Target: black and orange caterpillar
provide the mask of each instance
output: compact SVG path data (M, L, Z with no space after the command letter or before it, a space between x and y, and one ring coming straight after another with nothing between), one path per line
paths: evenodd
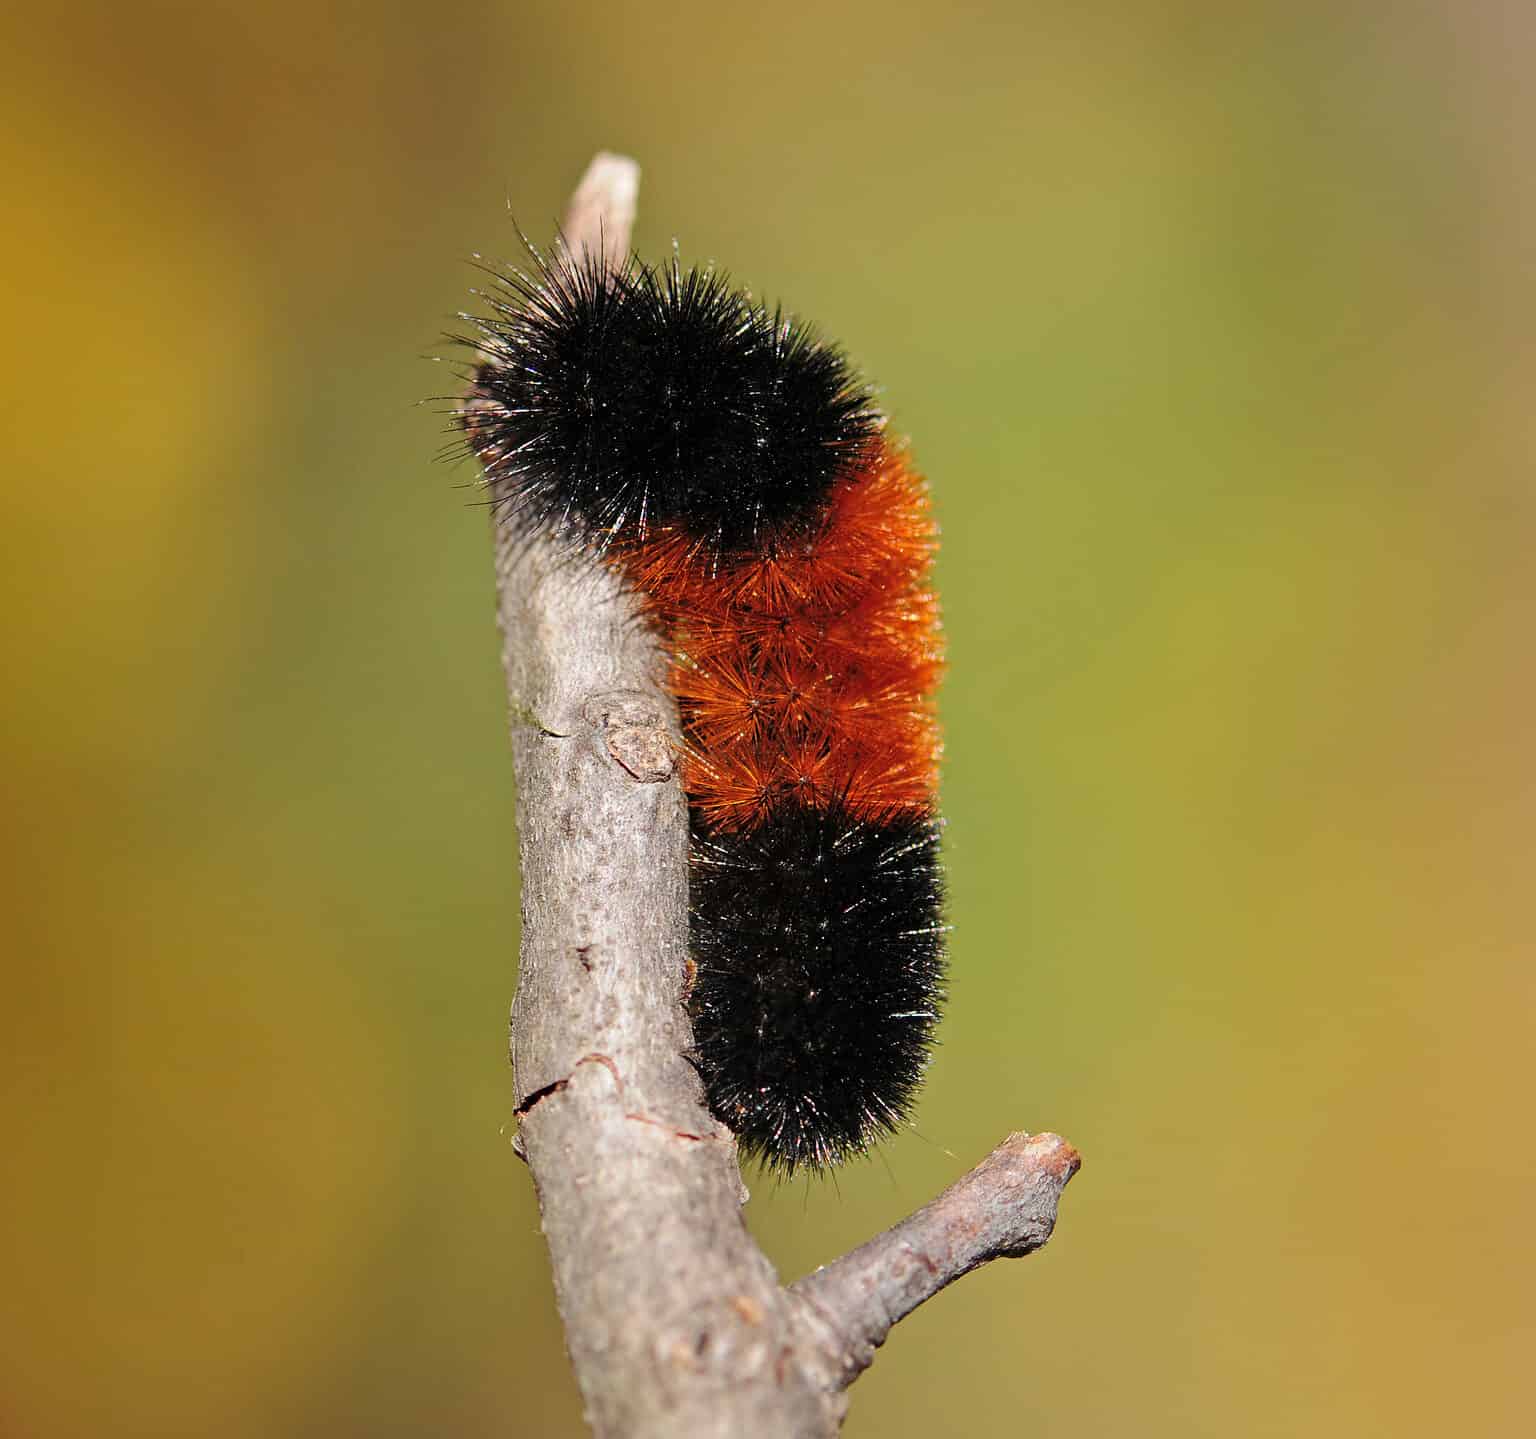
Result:
M750 1153L784 1172L838 1164L898 1127L910 1110L934 1041L945 977L936 791L941 744L933 695L943 663L938 611L929 576L937 538L926 488L843 355L798 321L757 303L714 271L561 256L499 279L469 341L477 351L473 396L460 421L506 523L557 534L623 573L667 648L686 747L682 774L691 812L691 948L697 971L690 998L698 1063L712 1107Z

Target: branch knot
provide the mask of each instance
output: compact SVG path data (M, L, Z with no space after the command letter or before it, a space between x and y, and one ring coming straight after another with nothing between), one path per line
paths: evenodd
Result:
M609 756L639 783L660 783L671 779L676 769L676 745L665 709L659 700L638 690L615 690L592 696L583 706L583 716L602 736Z

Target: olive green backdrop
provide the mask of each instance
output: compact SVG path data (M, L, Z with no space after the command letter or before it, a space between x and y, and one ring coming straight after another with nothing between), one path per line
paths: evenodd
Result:
M5 903L0 1431L10 1436L580 1434L526 1173L509 1152L512 1089L503 1054L517 943L516 847L485 525L467 470L433 463L442 417L415 402L450 383L430 358L473 282L468 252L515 253L506 207L542 238L594 148L624 148L645 164L638 247L716 261L838 336L869 372L933 482L942 523L953 998L914 1132L828 1183L754 1184L750 1224L790 1277L921 1203L1012 1127L1060 1129L1086 1153L1049 1251L968 1279L900 1327L856 1393L849 1435L1521 1435L1536 1401L1531 1102L1536 764L1531 755L1533 185L1530 15L1484 3L1254 3L591 5L103 4L30 6L0 34L4 300Z

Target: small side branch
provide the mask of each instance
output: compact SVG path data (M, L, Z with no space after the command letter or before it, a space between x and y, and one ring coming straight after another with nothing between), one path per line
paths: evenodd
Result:
M822 1343L838 1357L837 1381L846 1387L868 1366L893 1326L945 1286L983 1264L1000 1257L1024 1257L1044 1245L1053 1231L1061 1192L1082 1163L1076 1151L1056 1134L1012 1134L981 1164L908 1219L791 1286L790 1293L805 1304L812 1322L823 1326Z
M835 1435L846 1408L845 1391L898 1320L954 1279L992 1258L1028 1254L1050 1237L1060 1193L1079 1163L1075 1152L1055 1135L1013 1135L975 1170L905 1222L786 1290L746 1230L735 1137L708 1112L698 1075L689 1063L687 809L676 767L677 720L662 653L616 574L496 522L496 582L517 783L523 922L518 990L510 1022L519 1132L515 1145L535 1180L559 1309L588 1420L600 1436L745 1439ZM568 212L560 243L573 255L600 253L614 266L626 259L639 172L633 161L604 153L594 160ZM470 393L466 413L485 401Z

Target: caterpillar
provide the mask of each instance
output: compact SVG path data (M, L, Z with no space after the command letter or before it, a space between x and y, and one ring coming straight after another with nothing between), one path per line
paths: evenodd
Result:
M821 1170L860 1154L905 1122L929 1059L943 998L945 962L936 788L941 745L934 696L944 656L930 572L937 539L926 485L842 351L797 319L760 303L718 271L558 251L546 258L531 248L531 270L498 272L466 341L477 350L471 397L458 418L504 524L556 537L620 572L665 648L683 734L682 778L690 813L691 1054L713 1112L736 1133L741 1149L773 1171Z

